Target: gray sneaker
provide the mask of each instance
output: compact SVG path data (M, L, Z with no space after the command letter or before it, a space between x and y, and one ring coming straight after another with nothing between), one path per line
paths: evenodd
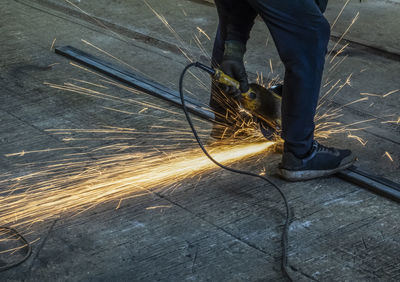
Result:
M290 181L299 181L312 179L331 175L349 167L356 161L356 158L350 150L342 150L323 146L316 141L314 141L310 154L306 157L302 159L298 158L291 152L283 152L282 162L279 165L279 175L284 179Z

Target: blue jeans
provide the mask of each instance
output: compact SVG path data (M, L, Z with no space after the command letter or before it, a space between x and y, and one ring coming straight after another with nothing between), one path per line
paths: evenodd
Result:
M314 120L319 94L326 53L330 35L330 25L314 0L305 0L301 1L291 0L246 0L257 14L261 17L269 29L278 51L280 57L285 67L284 83L282 97L282 137L285 141L284 150L289 151L300 157L305 156L311 148L314 135ZM227 25L224 13L219 12L219 24L214 44L212 56L212 65L217 66L222 62ZM215 101L212 94L209 105L217 111L221 111L221 107Z

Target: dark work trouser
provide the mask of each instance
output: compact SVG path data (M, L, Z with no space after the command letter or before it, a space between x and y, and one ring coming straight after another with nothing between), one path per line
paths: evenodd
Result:
M262 18L268 27L276 45L280 57L285 67L285 71L282 104L282 137L285 141L285 151L290 151L300 157L306 155L311 147L314 136L314 118L318 100L327 47L330 34L330 26L314 0L247 0L252 7ZM220 64L222 60L226 35L226 19L220 15L219 24L212 56L213 66ZM210 105L219 111L218 107L211 97Z

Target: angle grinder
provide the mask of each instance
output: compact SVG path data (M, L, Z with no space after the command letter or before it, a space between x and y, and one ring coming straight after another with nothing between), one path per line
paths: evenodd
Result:
M271 139L275 133L279 131L281 127L281 111L282 89L282 85L275 86L268 89L255 83L251 83L248 91L240 94L241 95L230 95L239 102L239 105L256 117L260 124L260 127L263 134L267 139ZM224 73L222 70L210 67L200 63L196 63L197 67L209 73L214 81L223 85L240 89L240 84L238 81Z

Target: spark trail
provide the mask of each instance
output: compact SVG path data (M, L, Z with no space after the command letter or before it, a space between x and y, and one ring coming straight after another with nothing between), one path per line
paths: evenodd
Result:
M118 154L85 163L85 168L83 171L79 169L84 163L81 161L47 166L47 170L14 179L15 186L11 189L2 193L0 197L0 224L21 227L29 226L34 223L48 220L59 216L65 213L72 214L78 214L98 205L113 201L119 201L120 206L122 200L141 196L151 193L157 189L161 189L175 184L185 179L209 172L217 168L203 153L199 148L183 150L170 155L162 153L150 155L146 153L132 153ZM210 150L217 161L229 165L238 161L267 151L274 143L270 142L248 144L233 145L218 145ZM44 176L45 180L39 180Z

